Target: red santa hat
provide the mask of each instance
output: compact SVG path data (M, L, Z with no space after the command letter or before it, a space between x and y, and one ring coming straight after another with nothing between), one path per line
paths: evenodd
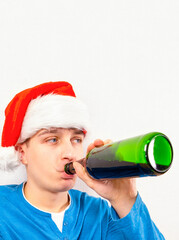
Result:
M52 127L73 128L77 128L82 130L86 134L89 128L89 119L88 112L85 105L81 101L76 98L74 91L71 85L67 82L60 81L58 82L47 82L25 90L17 94L11 101L8 105L5 111L5 120L2 134L2 138L0 150L0 169L9 170L13 170L21 164L18 158L18 154L15 149L16 143L21 143L31 137L39 130L44 128L48 129Z

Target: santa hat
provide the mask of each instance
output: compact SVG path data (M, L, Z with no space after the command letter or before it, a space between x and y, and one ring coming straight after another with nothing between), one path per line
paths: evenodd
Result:
M8 105L5 111L5 120L2 134L2 138L0 150L0 169L7 170L13 170L21 164L18 158L18 154L15 148L16 144L23 142L34 135L38 130L43 129L48 129L52 127L73 128L77 128L82 130L85 134L88 130L89 126L89 119L88 112L85 105L81 101L76 98L74 91L71 85L67 82L58 81L60 82L47 82L25 90L17 94L11 101Z

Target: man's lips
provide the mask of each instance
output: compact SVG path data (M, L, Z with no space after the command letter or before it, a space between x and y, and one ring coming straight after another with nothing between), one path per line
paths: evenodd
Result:
M76 176L75 175L71 175L66 173L65 170L65 165L61 166L63 167L56 168L56 170L60 175L63 179L72 179Z
M64 179L74 179L75 175L71 175L67 174L64 170L62 173L61 171L61 177Z

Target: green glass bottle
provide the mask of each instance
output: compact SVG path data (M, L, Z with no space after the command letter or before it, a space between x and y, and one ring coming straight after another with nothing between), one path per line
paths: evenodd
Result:
M159 132L152 132L147 134L127 139L109 144L105 145L101 147L92 149L87 155L85 159L81 162L86 168L88 172L93 178L98 179L114 178L135 177L155 176L163 174L168 171L171 165L173 157L173 151L171 143L167 136ZM71 174L75 173L72 162L65 166L66 173Z

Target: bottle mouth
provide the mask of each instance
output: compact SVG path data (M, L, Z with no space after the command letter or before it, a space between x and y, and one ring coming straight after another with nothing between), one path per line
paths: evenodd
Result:
M156 172L160 173L164 173L169 170L170 167L172 163L173 157L173 151L172 146L168 138L165 136L161 134L159 134L151 139L147 146L147 155L146 157L150 165Z
M68 174L70 175L74 175L75 174L75 170L73 166L73 165L72 161L71 163L66 164L64 168L64 171Z

